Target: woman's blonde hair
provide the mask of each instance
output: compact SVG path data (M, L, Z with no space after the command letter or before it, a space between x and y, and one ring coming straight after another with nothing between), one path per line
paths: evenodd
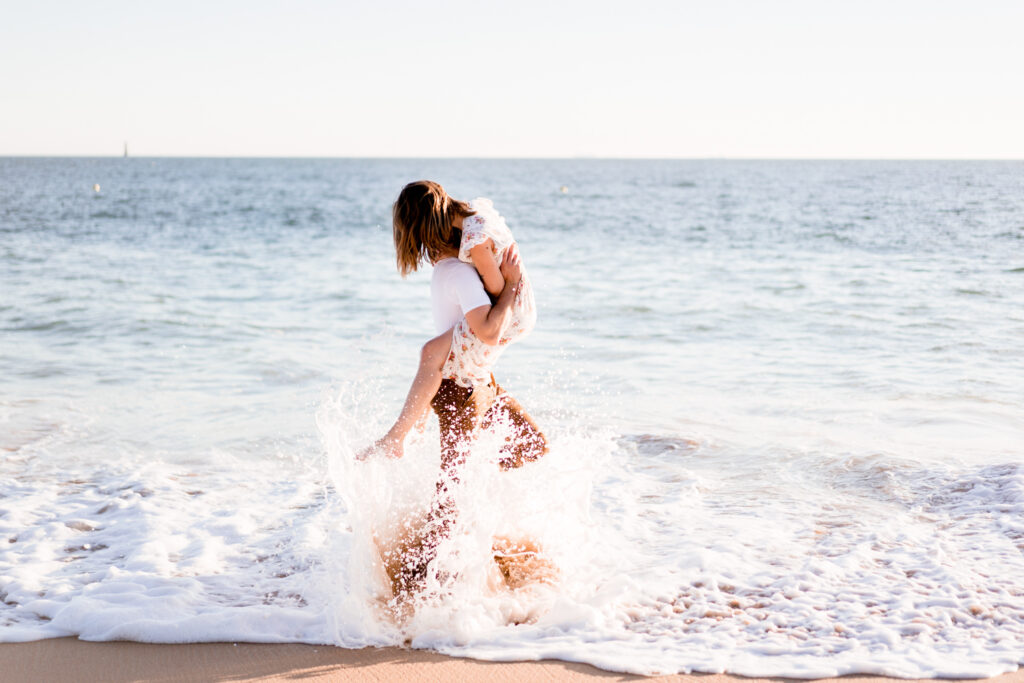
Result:
M451 248L458 250L462 232L452 226L453 220L476 214L468 204L450 197L439 183L422 180L407 184L402 190L393 207L393 232L398 269L403 277L416 270L424 259L433 262Z

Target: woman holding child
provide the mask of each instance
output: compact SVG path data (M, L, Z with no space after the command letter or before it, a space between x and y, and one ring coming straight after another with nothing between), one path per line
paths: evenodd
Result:
M433 266L431 293L435 326L440 334L422 346L421 362L400 415L386 435L360 455L364 458L374 451L401 458L404 438L430 407L438 416L440 429L441 471L427 524L406 552L417 555L414 562L403 556L389 572L395 592L417 590L440 541L449 533L456 514L449 487L458 481L460 465L467 459L474 431L505 421L512 431L500 453L499 464L503 469L518 467L547 453L546 438L523 408L495 382L491 370L504 347L530 333L537 319L532 289L522 267L513 235L487 198L464 202L451 198L437 182L417 181L405 186L394 206L393 224L397 263L403 277L428 260Z

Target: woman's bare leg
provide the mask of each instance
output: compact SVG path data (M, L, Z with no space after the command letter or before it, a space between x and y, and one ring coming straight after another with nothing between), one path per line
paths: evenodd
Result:
M441 371L450 352L452 341L452 329L428 341L421 349L420 364L411 386L399 417L384 437L379 440L360 456L364 457L371 451L380 451L391 457L401 457L404 453L404 440L408 433L429 409L431 400L437 392L441 384Z

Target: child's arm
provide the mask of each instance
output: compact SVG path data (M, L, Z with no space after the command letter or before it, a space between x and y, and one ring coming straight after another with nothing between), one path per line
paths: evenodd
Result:
M493 297L497 297L503 290L505 283L504 279L492 253L493 241L489 238L482 243L471 248L470 253L473 264L483 281L485 290Z

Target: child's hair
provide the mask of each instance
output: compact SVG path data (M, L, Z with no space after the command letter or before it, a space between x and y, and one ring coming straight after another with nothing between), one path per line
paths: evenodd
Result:
M452 227L452 222L456 216L464 217L476 214L468 204L449 197L441 185L431 181L422 180L410 183L403 188L393 207L393 231L398 269L403 277L416 270L424 258L434 261L449 248L458 249L462 232Z

